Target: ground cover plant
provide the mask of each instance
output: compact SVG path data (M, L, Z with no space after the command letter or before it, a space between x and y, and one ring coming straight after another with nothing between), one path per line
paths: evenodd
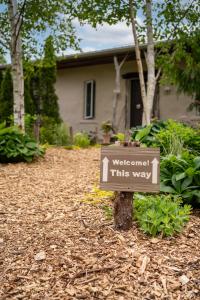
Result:
M73 142L75 146L77 146L81 148L85 148L89 147L90 143L90 140L88 134L84 132L82 133L83 132L78 132L74 135Z
M142 146L149 147L159 147L161 154L161 162L160 166L161 174L161 183L160 188L161 192L180 196L183 200L184 203L189 203L194 207L200 206L200 137L199 130L173 120L168 120L164 122L160 121L156 122L144 127L140 127L132 129L132 139L141 142Z
M171 236L182 231L183 227L189 219L191 209L190 205L181 206L181 199L170 196L160 195L148 195L135 194L134 201L134 215L141 229L146 233L153 236L160 234L163 236Z
M200 205L200 156L193 156L188 153L190 152L183 152L182 155L176 156L171 154L166 156L162 158L160 167L161 171L161 187L160 185L161 192L165 192L173 194L176 194L181 196L184 202L190 203L194 206Z
M176 121L170 119L166 121L156 121L151 124L147 126L139 126L131 129L131 139L141 142L143 146L152 147L160 147L161 153L163 155L170 154L168 153L175 154L180 154L184 148L195 154L200 154L200 131L191 127Z
M19 128L14 126L10 127L5 127L5 123L1 123L3 124L0 124L0 163L17 162L25 161L29 162L33 161L36 158L43 155L44 153L44 149L39 146L38 145L34 140L27 135L22 132Z

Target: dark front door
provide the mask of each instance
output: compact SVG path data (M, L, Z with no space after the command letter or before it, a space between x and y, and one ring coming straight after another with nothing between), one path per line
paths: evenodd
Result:
M142 102L140 86L139 78L135 78L137 79L131 79L131 91L130 116L130 127L134 127L142 124L143 106Z

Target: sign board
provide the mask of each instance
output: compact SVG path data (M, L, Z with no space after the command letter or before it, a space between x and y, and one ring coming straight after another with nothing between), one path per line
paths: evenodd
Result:
M110 147L102 147L101 151L100 184L100 188L104 190L119 191L123 191L154 192L159 192L160 186L160 150L157 148L146 148L132 147L112 146Z

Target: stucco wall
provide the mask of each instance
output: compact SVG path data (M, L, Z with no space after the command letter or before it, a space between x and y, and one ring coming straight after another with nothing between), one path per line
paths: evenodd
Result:
M73 127L74 132L82 130L93 131L98 127L98 132L102 122L112 119L113 90L115 86L115 73L114 64L105 64L103 65L98 65L85 67L60 69L57 76L56 90L59 100L60 111L63 121ZM160 115L161 119L173 118L178 119L185 115L191 115L186 110L191 100L190 98L184 95L178 95L174 87L170 86L170 89L166 89L166 87L162 86L160 88ZM95 114L95 118L91 120L84 120L84 82L87 80L95 80L96 84ZM129 99L129 84L125 79L121 79L121 97L118 104L117 118L120 131L124 131L125 123L125 99ZM121 74L132 72L137 72L136 62L126 62L122 68ZM129 103L128 101L128 110L130 110Z
M111 120L112 116L113 95L113 91L115 87L115 73L114 64L106 64L104 65L91 66L85 67L64 69L58 70L56 88L56 92L58 96L59 100L60 113L63 120L71 126L72 126L74 131L87 130L95 130L96 127L100 128L101 123L104 121ZM84 120L84 82L87 80L95 80L96 84L95 111L95 118L91 120ZM124 78L121 81L121 96L118 103L117 117L120 131L124 129L125 119L125 112L124 110L126 93L125 88L126 84ZM127 62L122 68L121 73L134 72L137 70L135 62Z
M189 118L189 117L194 115L194 112L188 112L187 109L192 100L191 98L186 95L178 93L175 87L170 85L166 86L167 85L163 86L161 84L160 89L160 118L164 120L170 118L177 120L184 118Z

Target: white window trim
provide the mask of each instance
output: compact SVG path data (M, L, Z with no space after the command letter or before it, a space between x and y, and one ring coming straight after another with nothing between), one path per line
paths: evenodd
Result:
M89 80L84 82L85 86L85 97L84 102L85 100L84 113L84 119L93 119L94 117L94 113L93 109L94 103L94 80ZM90 111L90 115L88 116L86 116L87 108L87 84L88 84L91 83L91 91L90 106L91 107Z

